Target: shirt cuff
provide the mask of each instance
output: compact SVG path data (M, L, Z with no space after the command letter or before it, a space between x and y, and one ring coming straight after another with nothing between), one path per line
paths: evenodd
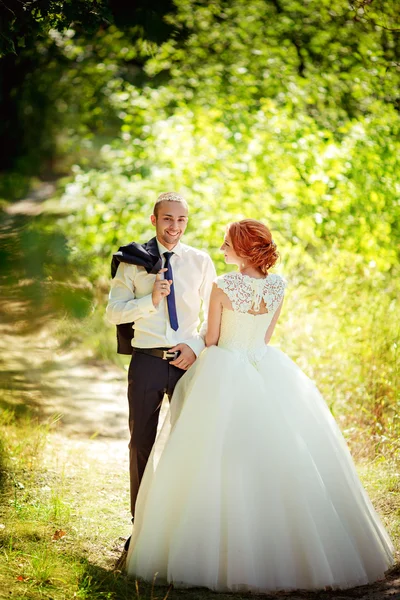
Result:
M136 298L135 301L140 311L140 316L145 317L149 316L158 312L158 308L154 306L152 298L152 294L147 295L140 298Z
M197 358L205 347L205 344L203 339L201 336L197 336L184 341L183 343L189 346L193 351L196 355Z

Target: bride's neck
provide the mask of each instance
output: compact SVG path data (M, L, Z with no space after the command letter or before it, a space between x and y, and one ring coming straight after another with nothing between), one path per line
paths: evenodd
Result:
M256 278L262 278L266 276L266 274L261 271L261 270L254 267L248 266L242 267L238 264L239 270L239 272L243 275L245 275Z

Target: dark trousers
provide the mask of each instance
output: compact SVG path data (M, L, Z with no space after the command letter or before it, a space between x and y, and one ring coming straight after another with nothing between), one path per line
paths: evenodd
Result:
M135 505L140 483L151 451L155 441L160 410L164 394L167 394L170 400L176 384L185 371L170 364L167 360L133 351L128 374L128 391L130 439L129 447L130 451L130 480L131 512L134 517Z

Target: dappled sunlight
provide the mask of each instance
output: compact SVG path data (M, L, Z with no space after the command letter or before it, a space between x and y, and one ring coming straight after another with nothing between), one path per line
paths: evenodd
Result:
M65 435L83 436L85 438L98 435L110 438L127 439L127 419L126 376L125 372L111 365L104 369L100 365L86 364L79 355L69 355L59 351L56 342L48 330L44 330L34 336L21 336L16 339L8 335L3 335L0 342L3 357L0 385L4 393L0 403L5 408L15 409L19 404L26 405L38 413L41 419L50 418L53 414L60 415L60 425Z
M284 276L288 284L281 316L271 341L292 358L318 386L348 442L362 480L398 548L400 536L399 296L400 192L398 2L358 0L349 3L338 0L231 0L116 3L82 0L54 8L53 3L20 2L2 12L4 31L0 37L1 113L0 130L6 142L0 150L0 434L0 592L14 598L104 600L209 600L216 595L205 590L171 590L129 580L113 568L131 528L129 513L127 359L116 356L115 329L105 319L112 253L129 241L144 242L155 234L149 219L157 195L172 190L182 194L189 203L189 222L183 241L211 254L219 275L231 269L219 251L227 223L244 217L259 219L270 227L281 257L274 271ZM400 571L396 566L384 582L343 592L277 594L292 600L400 599ZM232 594L218 594L219 600L232 599Z

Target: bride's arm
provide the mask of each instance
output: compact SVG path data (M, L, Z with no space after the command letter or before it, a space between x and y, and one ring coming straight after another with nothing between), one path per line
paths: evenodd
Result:
M279 305L267 330L265 337L265 344L268 344L271 338L277 322L282 308L283 302L283 297Z
M221 289L214 283L212 289L210 297L207 327L207 331L205 337L206 346L217 345L219 338L222 313L222 299L221 297L223 293Z

